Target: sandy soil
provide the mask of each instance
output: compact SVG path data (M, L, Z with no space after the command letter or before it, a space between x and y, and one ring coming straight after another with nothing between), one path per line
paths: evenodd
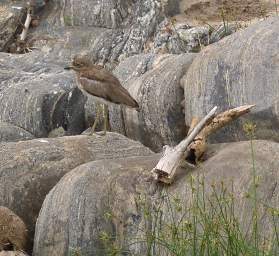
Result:
M257 18L262 18L267 16L275 12L275 0L182 0L180 5L180 9L181 13L178 17L185 19L189 21L210 22L215 22L222 21L223 19L231 21L248 21ZM277 0L277 5L279 10L279 0Z

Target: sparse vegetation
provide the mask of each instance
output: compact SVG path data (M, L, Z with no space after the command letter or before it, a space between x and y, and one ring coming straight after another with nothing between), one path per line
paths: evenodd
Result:
M235 198L234 189L234 183L222 182L219 184L211 184L210 194L206 188L204 177L197 177L191 176L189 181L191 193L191 199L184 200L181 196L168 194L167 190L163 189L159 198L156 202L151 203L147 196L141 194L136 200L137 204L141 211L143 218L143 228L140 233L144 233L144 239L135 237L128 237L132 244L139 244L146 249L146 256L166 255L171 256L198 255L255 255L266 256L277 255L279 244L279 232L278 228L279 218L279 209L275 209L267 205L258 198L257 190L260 183L260 179L257 175L257 167L255 164L253 142L255 127L252 123L248 123L243 126L245 131L250 140L251 146L251 157L252 161L251 174L253 179L251 187L247 191L243 199L252 205L251 219L247 219L248 226L243 226L237 213L242 211L236 209L239 205ZM137 255L130 252L126 252L116 245L115 240L111 235L103 232L101 238L104 243L108 255L112 256L121 255ZM259 207L263 207L273 222L273 233L268 237L264 237L259 229L259 216L258 211Z
M66 26L72 26L73 25L72 22L72 17L67 15L65 15L64 18L64 22Z

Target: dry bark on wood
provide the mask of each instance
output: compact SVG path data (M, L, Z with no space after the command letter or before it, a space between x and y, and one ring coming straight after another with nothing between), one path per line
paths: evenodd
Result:
M162 157L159 161L155 168L152 171L153 175L154 173L154 178L168 184L172 182L176 171L178 167L179 167L185 156L185 152L186 152L188 146L204 127L208 122L210 120L214 117L215 113L216 113L217 107L214 107L209 113L209 114L200 121L195 127L188 137L186 138L173 148L168 146L165 146L165 150Z
M232 109L228 110L217 115L213 118L211 122L204 127L189 146L187 151L186 158L189 162L194 163L200 159L206 150L206 141L208 136L217 130L223 127L234 120L243 115L249 112L250 112L251 108L255 106L256 105L245 105ZM193 118L189 131L191 131L198 121L198 119L197 118Z

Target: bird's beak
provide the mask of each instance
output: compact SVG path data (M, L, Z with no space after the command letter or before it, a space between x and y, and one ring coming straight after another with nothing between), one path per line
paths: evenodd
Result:
M63 68L66 70L70 70L74 68L72 67L74 66L70 65Z

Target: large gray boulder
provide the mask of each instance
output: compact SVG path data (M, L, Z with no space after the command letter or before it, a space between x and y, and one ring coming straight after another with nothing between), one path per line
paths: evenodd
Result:
M81 133L85 128L84 116L85 114L84 105L86 99L78 88L77 90L74 74L64 71L63 66L49 62L43 58L44 56L38 52L21 55L13 55L5 53L0 54L0 87L1 91L0 96L0 120L21 127L37 137L46 137L51 130L62 126L68 135L77 134Z
M277 216L274 224L269 209L278 207L279 199L279 192L277 184L279 179L278 165L279 161L279 143L265 141L253 141L254 159L251 159L251 147L250 142L242 142L225 145L215 148L209 159L194 171L181 169L173 185L167 186L156 184L150 174L150 170L155 166L161 155L156 154L148 157L136 157L107 161L95 161L80 166L65 175L46 197L37 221L33 255L66 255L77 252L83 255L105 255L109 250L108 246L128 252L134 255L145 255L147 251L146 234L156 234L156 230L170 228L166 230L161 230L161 235L169 234L171 225L186 223L187 227L195 225L189 215L197 203L192 201L198 195L200 200L203 194L214 205L214 198L213 187L219 196L224 196L225 191L219 190L220 186L227 191L228 198L234 197L234 206L235 216L240 222L240 229L245 233L252 230L253 195L251 195L253 180L253 160L257 183L258 213L258 228L260 236L260 241L271 238L274 226L279 224ZM168 255L165 248L161 248L160 255ZM208 214L212 214L218 224L219 219L209 209ZM107 235L108 240L100 239L102 233ZM199 177L204 177L204 183L197 182ZM211 210L216 213L218 206ZM186 236L187 229L181 231ZM171 239L171 235L167 236L163 239ZM158 243L155 247L155 251L158 252ZM200 191L196 196L198 184ZM221 200L221 205L227 202ZM232 182L234 188L232 192ZM247 199L249 193L251 197Z
M34 139L35 137L30 133L20 127L15 126L11 124L3 122L0 122L0 142L11 142L27 140Z
M46 195L62 176L74 168L84 163L100 159L105 159L109 162L113 158L146 155L152 154L151 151L138 142L132 141L121 135L108 132L107 136L82 136L63 137L52 139L39 139L14 143L2 143L0 146L0 204L9 208L21 217L26 224L30 233L30 237L33 237L35 222L44 199Z
M140 224L141 220L141 216L137 213L135 200L136 195L143 193L150 195L156 194L156 186L151 177L148 177L147 172L156 162L159 156L157 155L142 157L135 157L110 161L94 161L78 167L62 178L60 182L50 191L45 200L36 224L36 229L33 253L35 255L68 255L76 251L83 255L107 255L100 239L101 231L107 231L117 236L121 225L126 225L127 229L132 229L134 230L140 227L132 227L135 223ZM112 214L116 217L114 225L105 220L107 214ZM125 222L121 223L125 218ZM126 233L125 231L120 236Z
M279 63L278 59L279 39L279 17L271 17L236 33L220 41L205 48L194 61L183 79L185 99L185 117L186 125L190 124L192 118L196 116L201 117L208 113L213 106L218 106L220 111L246 104L257 104L252 113L240 119L241 121L236 122L217 132L216 136L212 137L212 141L227 141L244 139L242 125L248 118L257 124L256 134L257 138L261 138L278 140L279 128L278 96L279 92Z
M117 67L114 72L121 82L123 86L127 88L133 97L139 102L140 108L139 112L124 107L122 108L115 106L110 109L110 121L112 130L122 133L131 138L138 140L155 151L161 151L163 146L167 144L172 145L176 144L186 136L187 128L184 123L183 105L181 104L184 98L183 91L180 85L180 79L187 71L193 60L196 54L190 54L172 55L153 55L149 54L138 57L135 56L127 59Z

